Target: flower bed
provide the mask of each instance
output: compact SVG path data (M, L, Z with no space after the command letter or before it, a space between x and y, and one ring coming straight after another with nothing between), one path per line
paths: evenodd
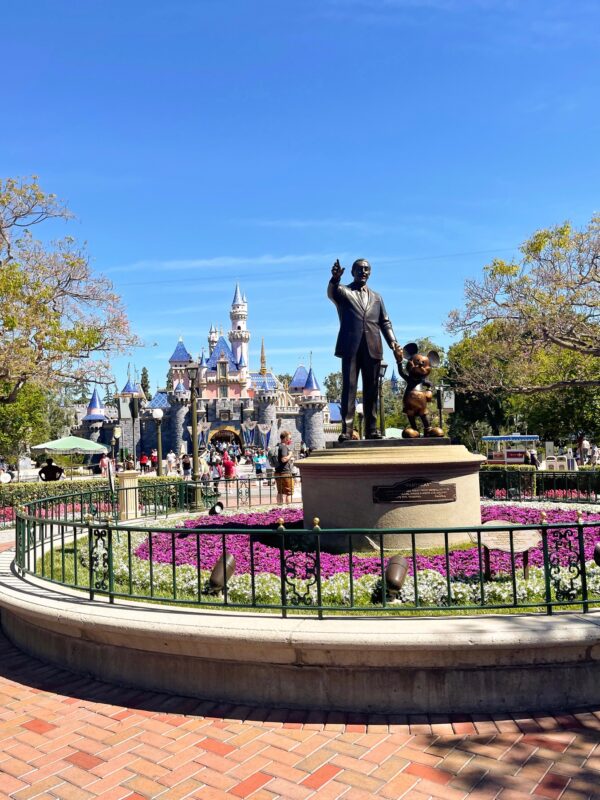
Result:
M198 599L212 569L223 553L223 542L236 561L235 573L228 583L228 603L277 605L281 602L281 555L279 547L261 543L253 535L224 532L228 529L273 530L283 516L288 543L295 534L289 527L299 524L302 514L300 509L274 509L270 511L188 520L181 529L152 534L153 583L154 593L168 595L172 588L175 571L178 595ZM396 603L408 606L445 606L507 605L545 602L545 586L542 547L531 549L529 579L526 583L521 573L522 555L515 554L516 577L513 584L510 554L497 551L490 552L494 581L480 581L481 561L477 546L469 548L452 550L449 554L416 555L417 577L415 590L414 565L410 556L408 575ZM381 561L379 555L352 555L352 595L349 556L321 553L321 597L323 605L348 606L352 598L354 606L368 606L381 604ZM565 523L565 528L548 532L549 550L558 556L558 570L552 585L552 598L556 597L556 586L571 590L574 601L581 591L581 577L574 577L568 563L574 551L568 547L570 540L578 551L576 528L577 512L570 509L554 509L547 512L547 523ZM132 567L134 593L148 593L150 586L148 534L135 534ZM530 507L489 505L482 508L483 522L498 520L527 525L540 523L540 510ZM286 551L286 560L293 556L294 576L290 583L298 594L306 594L316 603L316 586L311 577L312 553ZM588 590L589 596L600 596L600 570L592 560L593 547L600 534L596 528L583 528ZM127 552L122 541L114 547L115 579L124 583L128 580ZM223 534L211 533L198 537L187 533L204 527L223 528ZM600 520L600 514L582 514L583 521ZM568 531L567 543L559 535L560 531ZM305 538L311 534L298 532Z

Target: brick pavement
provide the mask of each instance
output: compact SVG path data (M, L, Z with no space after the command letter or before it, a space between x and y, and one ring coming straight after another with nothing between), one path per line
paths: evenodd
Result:
M106 800L251 798L258 800L318 798L322 800L413 799L501 798L507 800L529 797L568 800L600 797L600 709L573 710L559 714L499 716L375 716L222 706L196 699L125 689L75 675L25 656L0 635L0 798L84 800L100 797Z

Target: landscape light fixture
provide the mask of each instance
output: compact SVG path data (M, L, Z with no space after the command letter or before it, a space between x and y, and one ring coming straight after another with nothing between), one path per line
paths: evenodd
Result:
M191 363L186 368L189 383L190 393L190 409L192 428L192 443L193 465L192 480L196 485L199 480L198 428L197 415L196 381L199 371L199 367L197 363ZM199 502L198 497L197 486L194 487L194 505L197 509Z
M155 422L157 429L157 468L156 472L157 476L162 476L162 436L161 427L164 414L163 410L159 408L155 408L152 412L152 416Z

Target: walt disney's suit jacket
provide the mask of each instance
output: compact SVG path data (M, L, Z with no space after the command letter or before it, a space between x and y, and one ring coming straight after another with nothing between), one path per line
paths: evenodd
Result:
M380 331L391 348L396 339L381 296L367 287L366 293L361 292L361 288L353 283L342 286L339 281L332 279L328 283L327 295L336 305L340 322L340 329L336 344L335 355L342 358L353 357L356 353L364 335L369 354L375 360L382 360L383 352Z

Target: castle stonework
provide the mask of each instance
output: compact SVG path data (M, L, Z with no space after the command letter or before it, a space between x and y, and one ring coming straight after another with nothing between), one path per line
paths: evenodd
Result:
M180 338L169 361L167 388L160 389L148 403L140 386L128 380L119 397L120 412L118 420L111 419L107 409L103 409L95 391L88 411L77 430L78 434L110 446L115 425L122 428L120 447L139 455L157 447L157 428L151 412L158 407L164 412L161 428L164 454L172 449L176 454L191 452L191 397L187 366L198 365L196 400L200 447L215 439L236 440L242 447L249 444L260 447L271 447L279 442L279 431L289 429L296 449L303 441L310 450L325 447L324 421L327 404L312 370L299 365L289 386L283 385L267 367L263 340L259 370L253 372L249 365L249 343L251 336L247 328L248 306L246 297L236 285L230 312L231 329L226 337L212 323L207 336L208 356L203 348L199 357L195 360ZM132 418L131 410L137 403L139 418Z

